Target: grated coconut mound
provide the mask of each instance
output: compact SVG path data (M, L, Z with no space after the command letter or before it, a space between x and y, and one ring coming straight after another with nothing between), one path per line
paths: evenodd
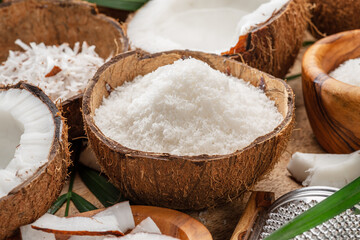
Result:
M108 97L103 99L103 103L95 112L94 121L101 131L108 137L131 149L151 152L168 153L175 155L195 155L206 154L211 155L228 154L245 147L259 137L272 131L283 119L272 101L267 98L263 91L240 79L226 75L212 68L204 62L195 59L177 60L171 65L163 66L151 73L137 77L131 82L127 82L115 89Z
M40 87L54 102L59 99L66 100L84 91L88 82L100 66L104 64L104 60L95 52L95 46L88 46L86 42L83 42L80 51L80 42L75 43L73 50L68 43L64 43L58 46L47 46L43 43L37 44L32 42L28 45L18 39L14 42L25 51L9 51L8 59L0 65L0 83L5 84L15 84L20 81L24 81Z
M360 86L360 77L359 79L360 73L360 58L355 58L357 59L352 59L348 60L343 63L329 74L331 77L343 82L351 85Z

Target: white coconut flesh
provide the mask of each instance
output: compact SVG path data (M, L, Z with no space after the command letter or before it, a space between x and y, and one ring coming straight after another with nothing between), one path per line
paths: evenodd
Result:
M55 128L52 114L46 104L28 91L23 89L10 89L6 91L0 91L0 150L0 197L5 196L14 188L25 181L37 171L39 167L45 164L48 160L49 153L53 142Z
M154 221L149 217L147 217L147 218L140 222L131 232L131 234L133 234L141 232L150 233L161 234L161 232L160 230Z
M177 60L172 64L160 67L153 72L137 78L118 87L109 95L95 111L94 122L106 137L110 138L128 148L149 152L168 153L176 155L198 155L205 154L212 155L232 153L249 145L257 138L273 131L284 119L275 106L274 102L269 99L262 90L240 79L225 74L212 68L204 62L195 59Z
M327 186L341 188L354 180L360 176L360 151L357 151L350 154L321 154L303 153L297 152L293 154L287 167L289 171L297 181L301 182L305 186Z
M132 47L142 49L151 53L176 49L186 49L217 53L225 52L236 45L240 36L246 34L250 30L257 25L267 21L274 13L282 8L290 0L257 0L253 1L243 0L199 0L195 1L191 0L151 0L145 6L138 10L129 23L127 29L127 33Z

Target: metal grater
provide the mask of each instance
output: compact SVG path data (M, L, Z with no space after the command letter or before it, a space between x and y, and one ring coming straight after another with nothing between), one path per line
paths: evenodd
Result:
M337 188L323 187L306 187L288 193L284 195L277 200L269 207L267 211L260 212L253 226L249 240L261 240L270 235L274 231L292 219L318 203L338 190ZM349 209L347 211L312 229L294 238L296 240L303 240L307 239L316 240L322 240L326 239L343 240L347 239L351 240L360 239L360 215L356 215L353 210Z

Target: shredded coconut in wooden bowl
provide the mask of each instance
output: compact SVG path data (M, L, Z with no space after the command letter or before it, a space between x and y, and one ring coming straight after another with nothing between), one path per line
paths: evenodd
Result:
M37 44L33 42L28 45L18 39L14 42L21 47L24 51L9 51L8 59L0 65L0 83L5 84L15 84L20 81L25 81L39 87L54 101L58 99L66 100L78 94L83 92L88 82L92 77L100 66L104 64L104 60L95 52L95 46L90 46L85 42L83 42L80 49L80 42L75 43L73 50L68 43L64 43L58 46L47 46L43 43Z
M360 58L355 58L357 59L352 59L348 60L343 63L337 68L329 74L331 77L343 82L349 84L357 86L360 86Z
M227 75L211 68L208 64L195 59L177 60L171 65L163 66L151 73L136 77L133 81L125 83L114 90L108 97L103 99L103 103L95 112L94 119L95 123L106 136L129 148L143 151L165 153L177 155L196 155L205 154L212 155L232 153L247 146L257 138L270 132L281 123L283 117L278 111L273 102L265 95L263 91L240 79Z

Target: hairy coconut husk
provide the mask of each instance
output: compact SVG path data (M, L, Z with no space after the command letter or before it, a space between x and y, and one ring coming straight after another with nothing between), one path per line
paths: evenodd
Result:
M96 6L83 1L41 0L16 0L0 4L0 62L5 61L8 56L9 50L20 50L19 46L14 43L16 39L20 39L27 44L31 42L39 43L43 42L47 45L53 45L67 42L72 46L77 42L85 41L90 45L95 45L97 54L104 59L108 58L112 54L122 53L128 49L128 43L127 39L124 35L121 26L117 21L102 14L98 14ZM82 92L76 96L63 102L64 116L67 120L69 124L69 137L73 138L84 135L82 120L82 116L80 109L82 98Z
M0 86L0 91L5 91L11 88L25 89L41 100L48 107L52 114L55 127L55 133L52 146L49 153L48 162L39 168L35 174L20 185L13 189L7 196L0 198L0 239L11 236L20 226L31 223L44 214L49 209L51 205L56 199L62 189L67 173L67 168L70 162L67 137L67 128L60 113L52 101L37 87L24 83L20 83L12 86Z
M311 12L312 16L311 20L313 24L316 29L312 28L311 33L316 37L324 37L318 32L328 35L348 30L356 29L360 29L360 1L356 0L309 0L313 5Z
M309 5L306 0L289 0L289 2L281 9L273 14L273 16L267 21L254 27L248 34L239 37L238 43L233 47L229 46L230 50L221 54L225 56L247 64L253 67L277 77L284 78L289 69L293 64L302 45L304 32L307 28L307 24L310 20ZM135 15L130 15L124 25L125 31L127 25Z
M272 168L285 148L294 124L294 96L292 90L285 82L236 61L216 55L190 51L173 51L149 55L136 51L118 55L101 67L89 84L83 98L83 114L85 127L89 140L101 166L114 184L118 187L125 196L137 203L142 203L179 209L200 209L224 203L240 195L254 184L261 176ZM248 146L231 154L222 155L177 156L164 153L143 152L139 149L129 149L108 138L98 129L93 120L94 112L102 103L103 97L109 96L110 91L127 81L131 81L137 76L149 73L166 64L171 64L178 59L191 57L207 62L213 68L242 79L264 90L268 97L274 100L279 111L283 115L284 119L279 126L267 135L258 138Z

